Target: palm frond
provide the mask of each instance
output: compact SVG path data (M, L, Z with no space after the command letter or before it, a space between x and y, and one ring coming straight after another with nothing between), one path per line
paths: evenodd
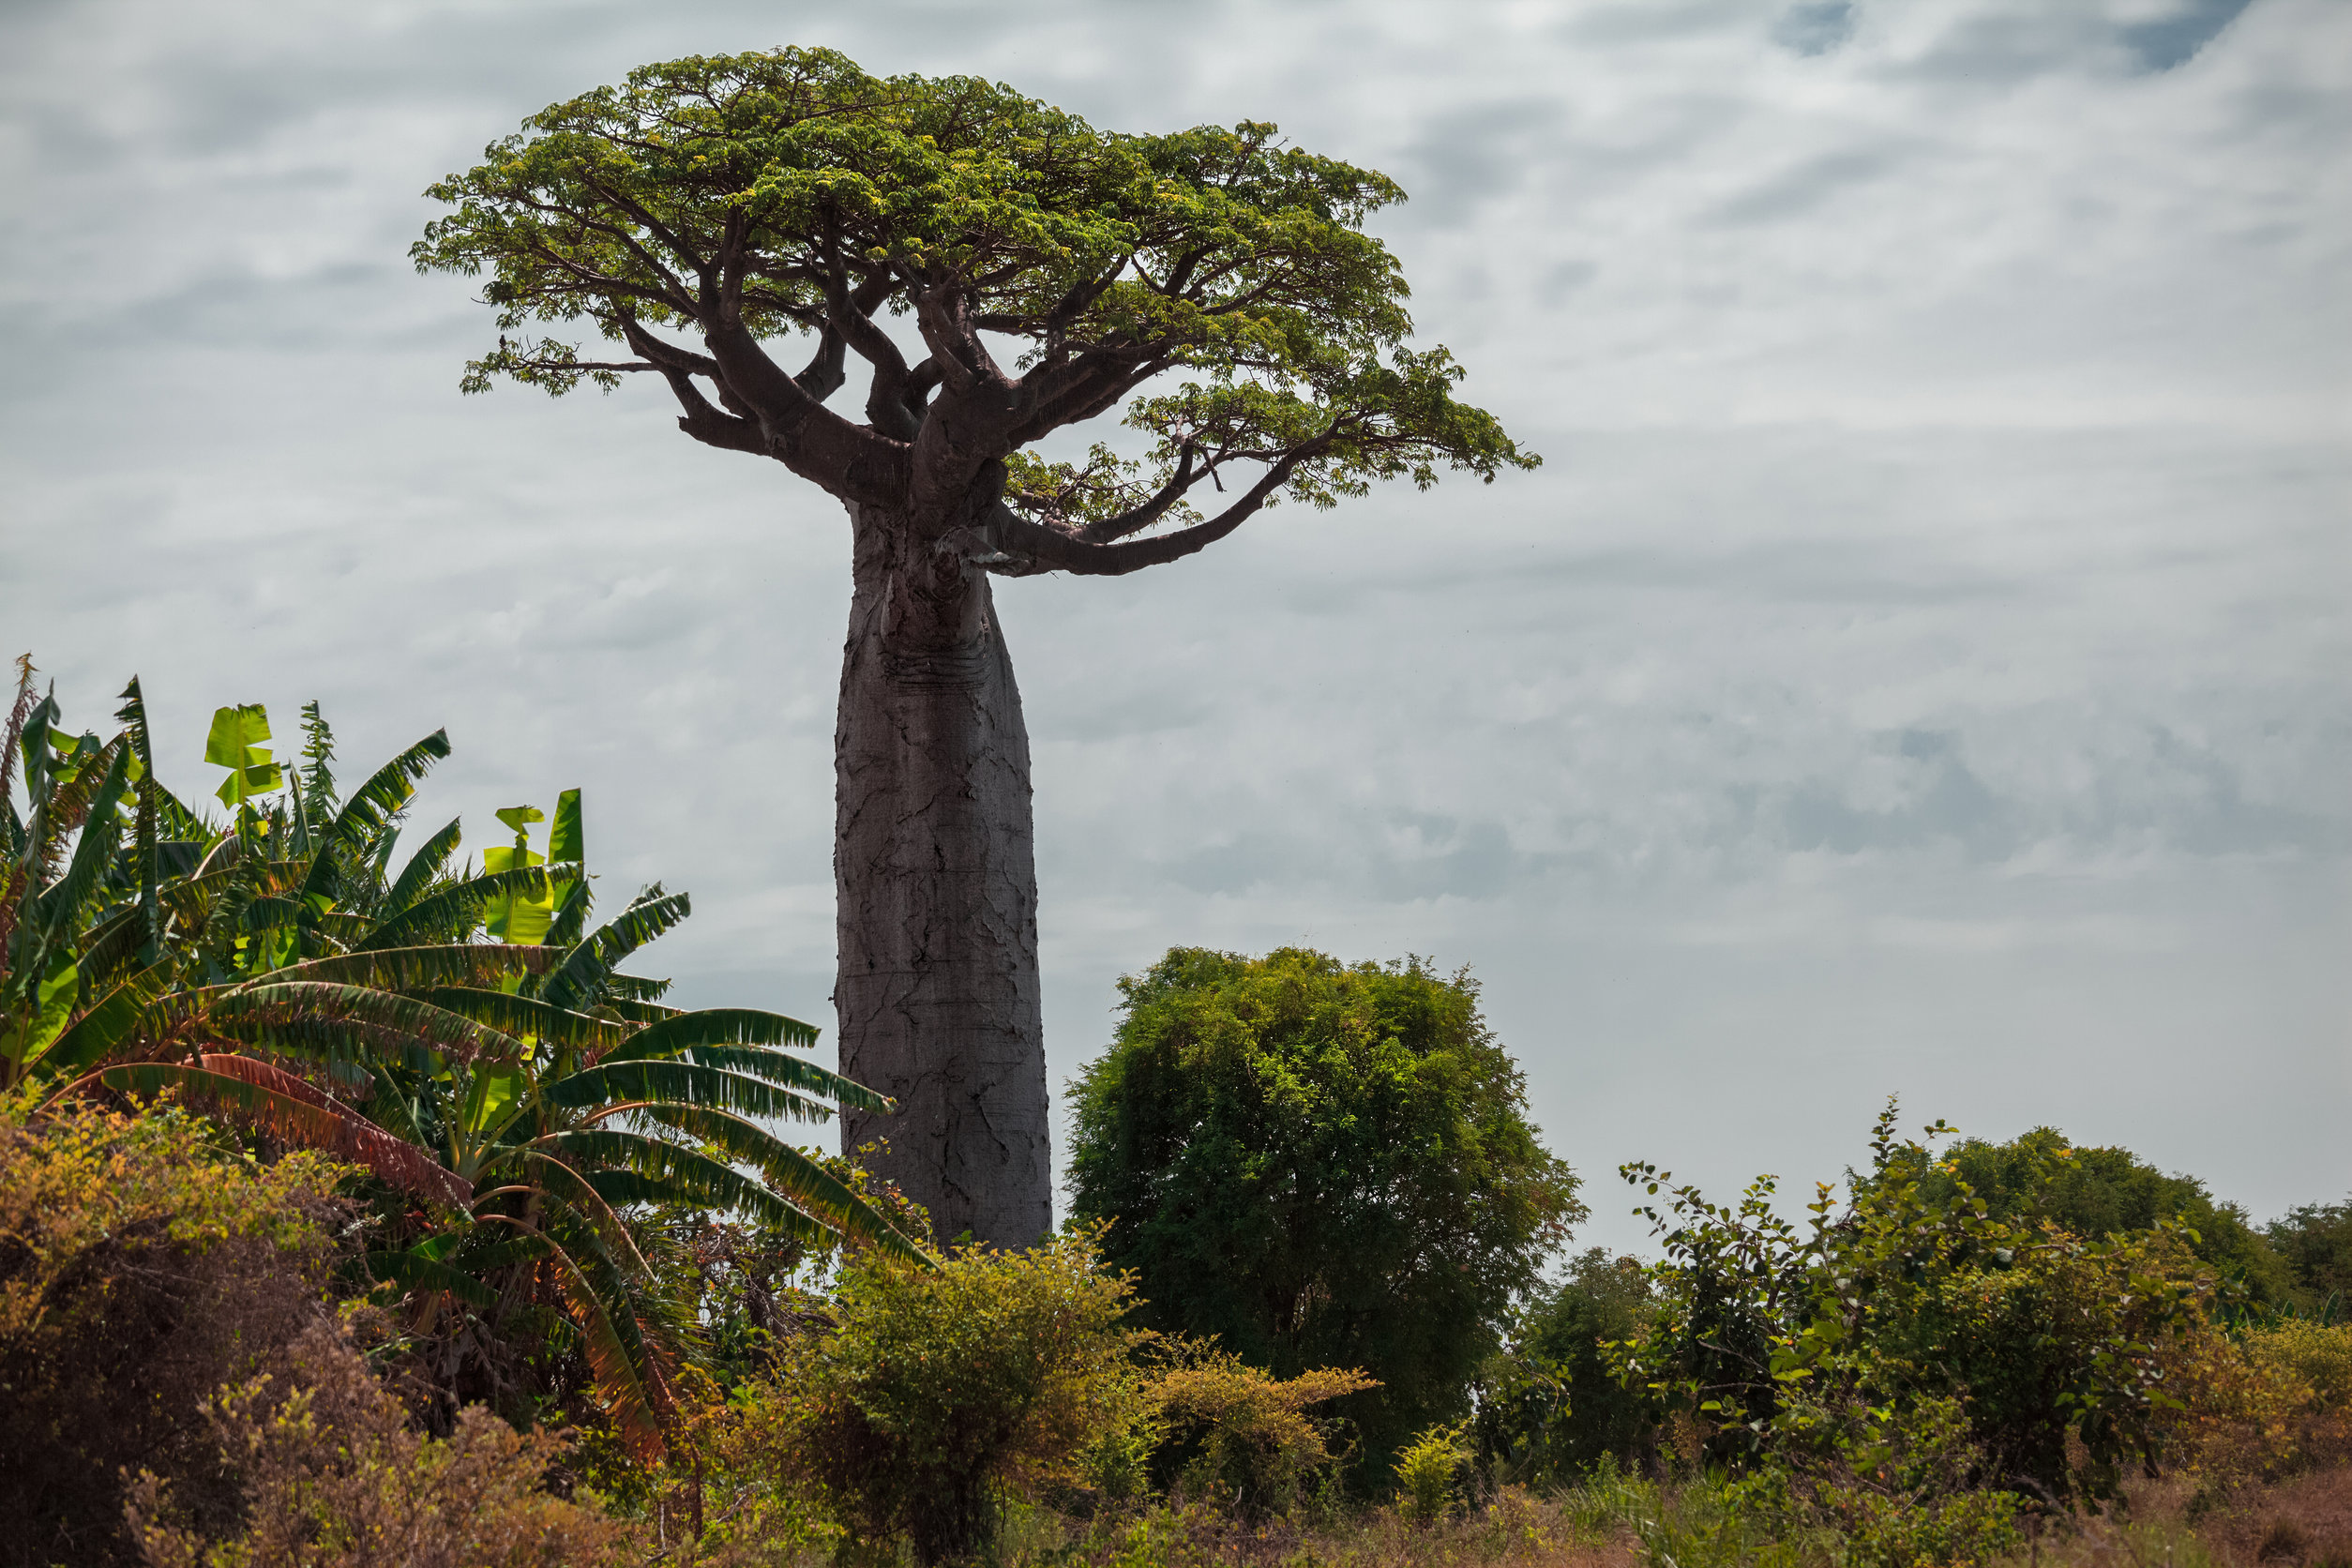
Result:
M402 1284L414 1289L447 1293L484 1310L495 1305L496 1296L490 1287L474 1274L453 1265L411 1250L369 1252L362 1260L370 1278Z
M108 747L113 754L98 786L89 798L80 837L64 876L41 894L38 905L40 919L53 931L80 926L83 912L114 861L119 848L122 823L116 810L127 787L130 752L119 738Z
M249 983L255 986L310 981L397 990L482 982L496 985L518 972L543 973L554 965L559 955L546 948L527 944L445 943L394 948L374 948L292 964L256 976Z
M391 1136L296 1076L249 1057L207 1053L196 1066L161 1063L130 1063L101 1070L96 1080L115 1092L151 1097L176 1086L188 1099L249 1123L282 1141L318 1149L337 1158L354 1160L397 1187L460 1207L471 1199L472 1185L430 1158L424 1150Z
M672 988L673 982L667 978L657 979L613 972L608 974L605 981L606 1000L623 999L646 1003L658 1003Z
M518 892L533 897L544 897L550 873L560 874L565 867L534 867L487 873L437 889L384 921L359 948L364 952L415 944L422 939L469 931L477 922L484 903L502 893ZM546 948L551 961L562 956L561 949Z
M683 1010L654 1003L618 999L608 994L596 1003L597 1008L626 1021L638 1024L649 1024L678 1016Z
M671 1183L629 1169L601 1169L589 1172L586 1178L615 1209L633 1206L659 1206L709 1207L709 1201L698 1185ZM787 1204L761 1215L761 1222L808 1247L822 1251L838 1244L839 1231Z
M519 1038L528 1035L572 1046L592 1053L611 1050L630 1037L626 1028L580 1013L558 1008L536 999L477 988L444 987L423 992L424 998L441 1007Z
M461 840L461 819L454 819L430 837L408 860L384 898L383 912L386 918L408 909L440 875Z
M581 1332L583 1345L601 1401L626 1444L641 1459L652 1462L665 1452L661 1415L656 1396L605 1301L570 1249L560 1244L550 1248L556 1282L569 1315Z
M688 1203L738 1212L757 1219L786 1225L798 1211L788 1200L722 1161L666 1139L604 1125L556 1130L533 1140L532 1149L556 1154L597 1180L605 1170L626 1169L655 1184L666 1196L662 1201Z
M763 1185L721 1160L666 1139L604 1126L567 1129L542 1136L533 1147L558 1151L601 1184L601 1172L616 1168L632 1172L670 1195L664 1201L686 1201L736 1212L763 1222L790 1228L805 1220L833 1235L847 1234L913 1261L927 1261L918 1248L889 1226L865 1201L817 1166L808 1156L750 1123L720 1111L687 1107L648 1108L636 1112L689 1133L731 1156L760 1168L770 1180Z
M350 795L322 835L302 890L307 893L332 893L338 854L363 852L414 796L415 783L435 761L450 754L445 731L436 731L390 760Z
M140 929L140 954L144 962L153 963L160 955L163 933L158 893L161 864L158 853L160 785L155 771L152 744L140 680L134 673L121 696L124 705L114 716L124 726L128 748L140 770L130 873L138 891L137 912Z
M889 1097L781 1049L785 1045L806 1048L814 1045L819 1032L812 1026L781 1015L751 1009L714 1008L676 1014L641 1029L605 1061L651 1060L674 1057L740 1072L856 1108L886 1113L896 1107Z
M158 779L155 784L154 796L158 815L158 832L164 841L176 841L202 846L219 837L221 831L206 822L200 813L189 807Z
M653 1101L713 1107L758 1116L808 1123L830 1122L833 1107L749 1076L678 1060L608 1062L556 1078L543 1085L542 1095L549 1104L570 1108L590 1109L630 1101Z
M301 1031L288 1027L325 1021L366 1024L464 1061L477 1058L512 1059L522 1054L520 1044L509 1035L419 999L362 986L316 981L295 981L243 985L218 995L206 1011L207 1021L220 1033L256 1045L274 1045L279 1038L299 1039Z
M331 727L323 716L318 701L306 701L301 710L304 743L300 754L308 761L300 770L301 785L313 812L332 816L339 810L332 767L336 748Z
M913 1261L926 1262L925 1255L864 1199L799 1148L739 1116L714 1108L656 1103L638 1108L636 1114L687 1134L760 1171L766 1187L788 1199L796 1207L846 1236Z
M620 962L690 915L690 900L686 894L665 895L655 884L614 919L582 940L566 954L563 963L544 983L540 995L557 1005L579 1009L598 1000L604 982Z
M82 983L85 994L115 979L124 970L154 959L143 957L147 928L139 905L135 902L104 911L97 923L80 935L73 944L81 956Z
M582 1174L558 1156L535 1148L523 1151L520 1162L532 1183L550 1197L573 1207L596 1231L606 1253L640 1277L650 1277L651 1271L629 1231L606 1199L590 1184Z
M119 983L53 1040L38 1059L38 1070L51 1073L83 1071L139 1033L149 1005L171 985L174 964L169 958L139 971Z

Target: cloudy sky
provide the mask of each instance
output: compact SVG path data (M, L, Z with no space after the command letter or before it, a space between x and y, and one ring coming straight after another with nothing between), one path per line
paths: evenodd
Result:
M1725 1188L1761 1169L1799 1185L1853 1161L1882 1097L1998 1138L2042 1122L2197 1173L2262 1217L2352 1188L2352 698L2346 618L2352 10L2334 0L1551 0L714 4L8 0L0 9L1 652L30 648L77 722L98 726L128 673L144 677L172 779L201 792L203 725L219 702L323 701L356 766L444 724L455 746L418 811L492 836L491 808L580 785L608 891L656 878L694 892L697 918L662 946L690 1000L755 1002L829 1022L832 704L849 586L844 520L781 470L688 443L656 390L460 398L459 369L494 332L463 279L415 277L404 250L433 209L417 192L535 110L657 58L794 43L839 46L870 68L997 77L1117 129L1272 118L1298 143L1391 172L1414 198L1377 224L1413 279L1419 327L1471 367L1467 391L1546 458L1540 474L1267 515L1199 558L1110 583L1042 578L999 588L1035 745L1048 1041L1057 1085L1106 1042L1118 977L1178 942L1470 964L1551 1143L1588 1177L1592 1243L1638 1244L1616 1165L1645 1157Z

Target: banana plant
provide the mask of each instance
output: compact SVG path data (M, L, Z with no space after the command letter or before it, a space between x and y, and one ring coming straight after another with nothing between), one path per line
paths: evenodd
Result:
M207 744L233 822L202 820L156 780L141 688L130 683L115 739L58 738L54 698L34 699L27 664L0 760L0 787L22 758L29 811L5 811L6 885L0 887L0 1051L11 1081L39 1074L60 1093L103 1090L143 1098L173 1090L188 1103L358 1164L417 1205L412 1235L369 1259L379 1276L407 1288L420 1328L452 1306L491 1311L518 1287L551 1291L577 1330L602 1403L633 1446L658 1449L686 1339L663 1316L629 1217L653 1204L724 1212L764 1222L820 1246L846 1238L923 1262L919 1249L774 1126L826 1121L837 1106L887 1110L889 1101L794 1054L815 1044L816 1030L782 1015L746 1009L679 1010L661 1002L668 984L625 973L620 965L690 912L688 897L653 885L593 931L578 791L559 796L544 854L528 845L535 807L500 811L516 842L486 852L483 872L450 869L461 836L453 821L392 874L391 847L418 779L448 745L436 731L338 799L331 734L313 703L306 712L305 767L288 768L269 756L267 713L255 704L219 710Z
M886 1111L885 1099L794 1054L815 1043L814 1028L780 1015L746 1009L669 1010L643 1023L596 1004L614 963L678 911L683 900L653 891L570 949L475 943L484 972L429 974L430 948L312 960L233 988L215 1003L264 1054L208 1052L190 1062L126 1063L98 1074L105 1087L143 1096L176 1088L184 1097L265 1127L274 1137L353 1157L431 1208L432 1221L411 1245L370 1255L370 1270L411 1289L420 1334L453 1303L492 1312L519 1269L552 1289L578 1331L604 1408L632 1446L657 1451L672 1412L674 1370L686 1349L642 1304L658 1290L626 1216L646 1205L677 1205L760 1220L821 1247L844 1238L922 1262L922 1253L807 1153L770 1130L774 1123L822 1123L838 1104ZM400 986L435 1028L415 1028L400 1048L348 1053L339 1032L317 1029L314 988L366 989ZM342 1093L331 1094L268 1058L309 1061ZM568 976L576 1007L545 1000ZM289 992L304 992L300 1010L274 1004Z

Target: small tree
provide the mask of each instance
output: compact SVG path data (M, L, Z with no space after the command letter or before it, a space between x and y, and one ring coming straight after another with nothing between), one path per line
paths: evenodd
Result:
M844 1271L829 1330L786 1342L773 1381L739 1392L742 1424L725 1446L731 1468L771 1474L815 1496L854 1537L890 1560L902 1540L926 1565L966 1556L993 1536L1002 1493L1029 1496L1080 1479L1080 1456L1101 1439L1131 1428L1143 1413L1141 1375L1129 1354L1142 1335L1124 1324L1134 1285L1125 1276L1101 1272L1086 1239L1066 1237L1020 1254L971 1248L923 1270L869 1252Z
M1650 1275L1638 1259L1593 1247L1572 1259L1556 1278L1537 1289L1516 1319L1509 1346L1480 1371L1473 1432L1482 1465L1495 1481L1539 1485L1568 1483L1598 1463L1612 1458L1638 1468L1651 1454L1656 1402L1645 1390L1625 1386L1606 1347L1638 1338L1652 1308Z
M2284 1260L2302 1305L2318 1310L2334 1320L2342 1317L2352 1299L2352 1199L2331 1204L2305 1204L2267 1226L2264 1235L2274 1251Z
M452 207L412 251L419 269L494 274L484 294L509 333L540 322L589 324L619 354L592 359L568 343L507 338L466 372L468 391L503 375L553 392L649 372L676 395L683 432L706 445L775 460L846 506L853 539L852 595L836 739L838 1008L842 1070L905 1107L887 1130L855 1110L844 1118L845 1149L886 1132L895 1154L882 1172L931 1213L941 1232L1024 1246L1051 1220L1028 739L989 578L1049 572L1117 576L1194 554L1286 495L1325 507L1379 479L1534 466L1490 416L1453 399L1460 372L1443 348L1412 351L1401 268L1362 223L1404 194L1386 176L1283 144L1270 123L1123 136L978 78L872 77L833 51L788 49L660 64L543 112L429 194ZM1038 444L1122 407L1147 455L1129 462L1100 445L1077 462L1041 460ZM861 420L831 409L852 353L870 372ZM772 355L804 334L809 357L795 374ZM1136 394L1168 373L1189 378L1154 397Z
M1521 1072L1482 1022L1468 974L1440 975L1421 961L1348 966L1322 954L1288 948L1259 958L1179 947L1143 975L1122 980L1125 1015L1111 1048L1078 1083L1070 1183L1076 1218L1107 1222L1106 1258L1138 1274L1145 1323L1206 1337L1284 1377L1324 1366L1359 1367L1383 1385L1340 1402L1364 1435L1363 1473L1377 1476L1410 1434L1462 1413L1469 1380L1496 1344L1510 1304L1536 1282L1542 1262L1583 1213L1574 1174L1543 1148L1526 1115Z
M1668 1200L1668 1213L1647 1207L1666 1256L1651 1269L1656 1305L1639 1339L1617 1347L1625 1380L1655 1392L1707 1433L1711 1459L1737 1466L1795 1469L1838 1508L1891 1509L1920 1524L1966 1489L1994 1488L2049 1504L2113 1498L2128 1462L2154 1463L2175 1399L2164 1385L2172 1341L2201 1329L2213 1287L2169 1220L2142 1235L2085 1242L2050 1225L2004 1222L1926 1143L1897 1138L1892 1101L1875 1127L1871 1169L1855 1177L1843 1210L1822 1184L1802 1229L1774 1213L1772 1178L1758 1178L1734 1206L1720 1205L1645 1163L1621 1167L1624 1180Z
M2294 1299L2295 1271L2235 1203L2215 1201L2201 1180L2186 1174L2166 1174L2125 1148L2076 1146L2056 1128L2043 1125L1999 1145L1978 1138L1964 1139L1943 1153L1945 1169L1923 1172L1923 1187L1933 1198L1948 1195L1958 1183L1967 1183L1995 1219L2046 1220L2087 1241L2149 1230L2167 1219L2179 1225L2194 1254L2257 1304L2275 1307Z

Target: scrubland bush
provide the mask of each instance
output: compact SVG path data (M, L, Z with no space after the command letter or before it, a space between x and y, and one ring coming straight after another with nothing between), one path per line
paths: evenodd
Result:
M1940 1201L1965 1184L1991 1219L2031 1225L2045 1221L2085 1241L2152 1231L2167 1225L2198 1260L2208 1263L2239 1297L2269 1306L2284 1305L2297 1293L2293 1269L2237 1205L2215 1200L2201 1181L2190 1175L2164 1173L2125 1148L2076 1146L2058 1130L2043 1125L1999 1145L1977 1138L1960 1139L1918 1173L1927 1196Z
M101 1564L132 1560L136 1549L124 1525L122 1473L144 1470L167 1480L188 1518L223 1529L242 1505L234 1468L220 1454L201 1408L222 1384L284 1369L292 1345L330 1314L324 1297L340 1212L331 1194L339 1168L309 1153L258 1165L201 1122L173 1109L124 1116L81 1102L37 1113L28 1091L0 1097L0 1385L7 1411L0 1431L0 1562Z
M282 1372L259 1376L225 1391L205 1407L225 1461L238 1479L244 1507L238 1526L219 1535L177 1522L173 1488L149 1471L133 1486L128 1513L151 1568L619 1568L646 1561L651 1545L637 1527L607 1517L599 1509L548 1495L543 1479L566 1444L549 1433L521 1435L481 1406L467 1408L448 1440L430 1439L412 1429L401 1408L340 1336L323 1323L306 1332Z
M1072 1235L1021 1254L972 1247L926 1269L870 1255L843 1270L828 1328L784 1343L773 1379L743 1392L741 1425L732 1440L733 1464L805 1490L860 1541L880 1548L904 1541L926 1564L966 1555L989 1540L1001 1493L1030 1499L1084 1481L1081 1455L1142 1419L1142 1375L1131 1353L1141 1334L1123 1323L1134 1291L1130 1278L1098 1271L1091 1240Z
M2326 1466L2352 1463L2352 1325L2326 1325L2292 1319L2225 1334L2217 1323L2180 1339L2167 1358L2167 1384L2179 1405L2166 1420L2166 1456L2172 1467L2194 1480L2208 1500L2223 1500L2258 1483L2281 1481Z
M2299 1303L2304 1308L2344 1316L2352 1300L2352 1199L2336 1203L2301 1205L2265 1228L2265 1240L2284 1261L2294 1282Z
M1872 1138L1873 1159L1841 1207L1822 1184L1802 1228L1778 1216L1772 1179L1759 1179L1735 1205L1718 1205L1651 1166L1624 1167L1625 1179L1669 1201L1651 1214L1666 1255L1649 1271L1653 1298L1637 1334L1613 1348L1620 1375L1658 1400L1667 1431L1690 1435L1686 1459L1721 1477L1744 1531L1762 1520L1784 1541L1827 1530L1846 1561L1905 1568L1916 1562L1983 1562L2017 1547L2026 1512L2098 1506L2118 1497L2130 1471L2154 1466L2174 1430L2180 1400L2167 1389L2193 1346L2214 1332L2215 1282L2177 1224L2086 1241L2043 1217L1998 1217L1952 1163L1895 1134L1892 1103Z
M1316 1368L1283 1380L1210 1346L1182 1342L1168 1350L1167 1364L1143 1388L1150 1474L1160 1486L1229 1508L1245 1520L1289 1513L1304 1501L1327 1495L1344 1453L1334 1447L1337 1423L1310 1414L1319 1408L1377 1385L1372 1379L1351 1369Z
M1468 1423L1452 1425L1434 1425L1422 1432L1401 1452L1395 1468L1398 1492L1397 1505L1401 1514L1414 1524L1428 1525L1446 1515L1465 1496L1464 1476L1473 1454L1464 1440Z

